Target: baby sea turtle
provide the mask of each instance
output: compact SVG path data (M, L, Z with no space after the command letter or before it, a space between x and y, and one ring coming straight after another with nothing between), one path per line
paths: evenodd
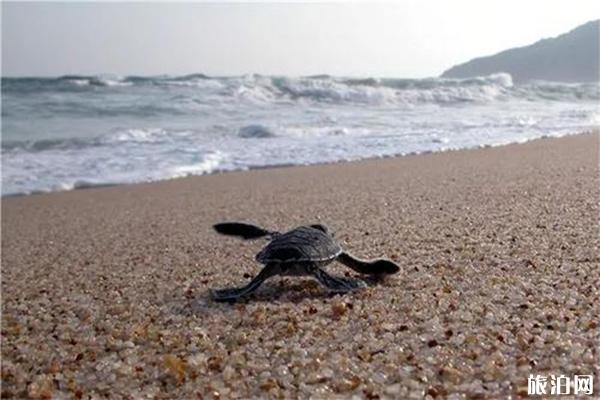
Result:
M328 289L333 292L342 293L366 287L365 281L331 276L321 268L336 260L361 274L392 274L399 271L398 265L389 260L381 259L370 261L361 260L342 250L340 246L333 238L326 226L319 224L298 227L286 233L271 231L249 224L232 222L213 225L214 229L221 234L240 237L247 240L263 237L269 237L270 241L256 256L256 262L266 265L253 280L244 287L211 290L212 297L218 301L233 301L254 291L267 279L275 275L288 276L312 276Z

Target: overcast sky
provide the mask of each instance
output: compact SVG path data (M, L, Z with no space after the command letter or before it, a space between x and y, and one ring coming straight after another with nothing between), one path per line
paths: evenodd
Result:
M516 46L527 45L541 38L556 36L590 20L600 18L600 1L596 0L512 0L490 1L460 0L447 1L415 0L381 4L352 3L304 4L214 3L163 4L149 3L2 3L2 76L21 76L110 73L120 75L186 74L200 72L212 75L238 75L248 73L287 75L325 74L355 76L422 77L437 75L454 64Z

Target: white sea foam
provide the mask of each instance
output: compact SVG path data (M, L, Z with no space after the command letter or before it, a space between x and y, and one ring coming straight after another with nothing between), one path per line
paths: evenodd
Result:
M218 151L213 153L209 153L204 156L202 161L192 164L173 167L167 177L174 178L188 176L208 174L217 171L225 158L224 153Z

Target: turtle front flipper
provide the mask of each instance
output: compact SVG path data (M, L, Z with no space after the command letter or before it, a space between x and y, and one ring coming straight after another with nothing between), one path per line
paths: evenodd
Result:
M278 232L270 231L262 228L255 225L245 223L237 222L226 222L213 225L215 231L223 235L236 236L246 240L254 239L266 236L270 236L273 237L279 234Z
M245 286L237 288L213 289L210 290L211 297L216 301L235 301L240 298L253 292L267 279L279 273L279 269L277 264L267 264L255 278Z
M360 273L373 275L380 274L392 274L399 271L399 266L395 263L389 260L383 259L379 259L371 261L362 260L353 256L349 253L343 252L338 256L337 260L348 267Z
M361 280L351 279L339 277L335 277L329 274L320 268L316 268L314 272L313 271L314 276L320 283L331 291L339 293L343 293L359 289L366 288L367 284Z

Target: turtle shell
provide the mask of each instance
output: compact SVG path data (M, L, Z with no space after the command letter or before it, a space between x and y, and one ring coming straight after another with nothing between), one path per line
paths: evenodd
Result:
M265 264L273 262L287 263L294 262L306 262L327 261L332 260L338 256L342 251L341 247L335 242L331 236L321 230L306 226L302 226L285 233L277 236L257 254L256 259L259 262Z

